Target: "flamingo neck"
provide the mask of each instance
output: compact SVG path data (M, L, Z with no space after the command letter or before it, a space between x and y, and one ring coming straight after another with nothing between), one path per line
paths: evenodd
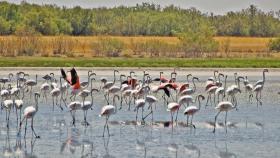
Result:
M115 74L115 70L114 73L114 78L113 83L115 83L116 78Z
M263 71L263 84L265 81L265 71Z
M224 83L225 81L224 86L224 96L225 98L226 86L227 80L227 76L225 76L225 80Z
M194 81L194 79L192 79L193 85L194 86L193 89L194 93L196 90L196 85Z
M62 83L61 78L60 76L60 87L62 87Z
M201 105L200 96L199 98L198 96L198 103L199 103L198 108L200 111Z
M35 108L37 112L38 110L38 99L36 95L35 97Z
M91 90L91 107L93 104L93 92Z

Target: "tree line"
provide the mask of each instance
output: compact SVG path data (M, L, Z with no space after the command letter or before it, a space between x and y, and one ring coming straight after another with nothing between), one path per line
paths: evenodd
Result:
M122 6L111 8L99 8L85 9L78 6L71 8L63 7L59 7L55 5L44 5L30 4L23 1L19 4L15 4L6 2L0 2L0 35L17 35L25 32L43 35L105 35L138 36L136 35L147 36L176 36L179 34L202 28L211 30L215 36L257 36L261 37L270 36L280 36L280 11L276 12L265 12L252 5L245 9L235 12L229 12L224 15L215 15L212 13L203 13L195 8L184 9L171 5L166 7L162 7L156 4L144 3L131 7Z

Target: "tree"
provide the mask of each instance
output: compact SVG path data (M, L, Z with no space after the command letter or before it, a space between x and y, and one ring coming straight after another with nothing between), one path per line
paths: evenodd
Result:
M4 18L0 16L0 35L5 35L10 34L11 24L10 25L9 21L5 20Z
M186 31L185 32L178 35L179 40L181 41L182 49L185 53L185 56L197 57L202 56L203 53L210 52L216 52L218 49L218 42L213 39L213 38L215 34L215 30L211 27L208 26L204 24L200 24L195 30L186 29Z

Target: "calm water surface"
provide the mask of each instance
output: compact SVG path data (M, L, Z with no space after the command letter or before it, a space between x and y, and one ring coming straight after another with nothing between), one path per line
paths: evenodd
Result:
M94 108L88 112L88 121L91 125L87 127L82 126L83 115L82 111L78 111L76 117L76 127L71 126L71 117L69 112L66 108L61 112L57 107L53 113L52 108L51 96L46 104L40 97L39 110L35 117L34 123L34 127L37 133L42 138L38 139L32 138L31 129L28 127L26 139L17 135L16 117L15 112L11 112L10 129L7 131L5 120L5 111L0 112L0 139L1 157L54 157L58 158L63 157L175 157L220 157L224 158L235 157L280 157L280 114L279 100L280 96L276 93L280 90L279 78L280 74L280 69L272 69L267 75L267 80L263 92L263 106L257 108L255 100L253 98L253 104L248 103L243 84L241 84L242 93L237 95L239 106L239 111L233 110L228 113L228 120L230 124L227 134L222 124L218 128L215 135L212 132L213 127L208 123L214 121L214 117L217 111L211 105L205 109L203 106L194 118L194 122L196 129L180 126L175 127L173 133L170 127L164 127L159 123L153 126L127 125L124 123L135 120L135 111L128 111L126 106L110 118L111 122L109 125L112 136L103 138L102 133L105 120L98 116L102 107L106 104L102 93L95 95ZM212 69L182 69L178 71L178 81L181 82L187 81L185 75L191 73L195 76L199 77L201 81L197 84L198 88L196 94L201 93L206 96L204 89L205 81L208 77L213 75ZM228 75L229 85L233 84L233 73L237 71L239 75L248 75L251 84L262 78L262 69L221 69L220 71ZM170 117L162 100L160 100L154 114L154 120L160 122L169 121ZM24 71L30 73L33 79L35 74L39 75L39 85L43 83L41 76L53 71L57 75L59 75L59 70L54 68L51 69L45 68L41 70L37 69L25 69ZM112 80L112 70L108 69L103 70L98 69L94 71L98 74L94 86L99 88L100 82L100 77L105 76ZM163 69L150 69L149 72L154 77L158 77L160 70L166 71L165 76L169 77L171 69L167 70ZM2 77L9 72L16 72L22 70L18 68L16 69L4 69L0 71L0 76ZM86 69L80 70L78 68L78 72L81 76L82 80L86 80ZM182 114L184 109L182 107L179 116L179 122L186 122L186 117ZM136 68L135 72L140 80L142 77L142 70ZM218 122L223 124L225 116L223 112L219 117ZM31 100L25 100L25 106L31 105L35 101ZM130 69L120 70L120 73L128 74ZM162 98L159 94L156 98ZM202 105L206 105L204 100ZM148 123L151 118L147 118Z

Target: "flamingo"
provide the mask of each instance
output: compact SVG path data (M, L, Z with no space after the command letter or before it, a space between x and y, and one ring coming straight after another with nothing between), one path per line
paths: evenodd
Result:
M95 80L93 77L91 80L91 86L90 87L91 91L86 89L83 90L78 93L78 97L79 95L82 99L84 103L85 100L87 96L88 97L91 93L93 88L91 87L93 87L92 84L93 80Z
M103 85L102 89L107 90L108 90L115 84L116 78L116 72L119 73L119 71L118 70L114 70L113 72L114 76L114 80L111 82L106 81L104 84L104 87ZM108 103L109 101L109 97L108 99L106 94L105 92L104 96L108 104L110 103Z
M54 112L54 107L55 103L54 102L54 98L56 98L56 104L58 107L58 97L61 93L59 88L55 87L57 88L54 88L50 93L51 97L52 95L53 105L53 110ZM61 105L59 106L61 110L63 110L62 106Z
M176 115L175 121L177 124L178 113L181 106L182 105L184 105L186 109L185 103L186 105L187 103L187 108L191 102L192 104L193 102L193 97L190 95L184 95L186 96L181 96L178 101L178 102L180 106L178 108Z
M177 111L177 113L180 107L180 104L179 104L175 102L172 102L168 104L167 112L168 111L170 111L171 117L172 131L173 129L173 117L175 112Z
M143 118L142 119L143 123L146 118L147 117L151 114L152 116L152 124L153 122L153 109L152 105L156 103L158 101L156 97L151 95L147 95L145 99L145 103L146 101L149 105L148 109L151 109L150 113L149 113Z
M254 96L253 95L252 93L254 88L252 84L250 84L248 79L246 75L245 78L243 82L244 82L245 88L245 90L248 94L249 92L249 103L253 102L252 101L252 99L250 99Z
M105 128L107 127L108 136L110 137L109 127L108 125L108 121L111 115L115 114L117 111L116 105L115 102L115 98L118 98L119 101L119 97L118 95L114 95L113 100L113 105L107 105L103 106L103 107L99 116L101 116L99 117L103 116L107 119L106 120L103 131L103 138L105 135Z
M263 72L263 79L262 80L258 80L255 84L255 86L260 85L264 85L265 81L265 73L268 72L268 69L264 69Z
M135 107L134 111L136 111L136 121L137 123L138 116L138 112L139 108L142 108L142 121L143 119L143 114L144 108L146 101L145 103L145 99L137 99L135 102Z
M226 91L227 95L231 97L231 101L236 107L236 111L237 109L237 100L235 96L238 92L241 93L241 90L236 86L235 85L228 87L228 89Z
M215 101L215 93L216 91L219 87L215 85L211 86L211 87L207 89L208 97L207 98L206 105L204 106L208 106L208 105L209 99L212 106L212 95L214 95L214 103Z
M34 95L36 96L34 96L35 102L35 107L33 106L29 106L24 109L24 113L23 117L24 116L20 123L19 132L21 131L21 127L24 120L26 120L25 127L25 133L24 137L26 137L27 124L27 120L30 119L31 119L31 128L33 133L35 137L36 138L40 138L40 136L36 134L34 129L33 126L34 117L38 110L38 99L40 96L40 94L36 92Z
M263 88L263 85L256 85L253 89L253 91L256 93L255 98L256 96L257 106L260 105L258 104L262 105L261 96L261 92Z
M3 105L6 110L6 116L7 128L9 128L9 120L11 107L12 107L14 103L13 100L5 100L3 103Z
M22 111L21 113L23 105L23 100L19 99L18 99L14 101L16 110L17 120L17 126L18 124L18 115L17 110L20 110L19 117L20 115L20 121L21 119L21 115Z
M169 80L163 77L162 76L163 72L160 72L160 77L158 78L153 79L153 81L160 81L160 85L161 83L165 83L169 82Z
M215 82L216 86L221 87L222 85L221 79L220 78L221 76L224 77L224 74L220 73L218 75L218 81Z
M3 101L5 97L5 101L6 100L11 96L10 93L9 89L11 89L11 85L9 83L8 85L8 89L2 89L0 93L2 100ZM1 88L0 87L0 89L1 89Z
M14 96L18 98L19 96L20 90L18 77L16 81L16 86L12 88L11 87L10 94L12 96Z
M196 98L197 101L198 99L198 107L194 106L190 106L185 109L184 114L185 115L187 115L187 127L189 123L188 124L189 116L191 116L191 120L190 125L191 125L195 128L196 128L194 124L192 123L193 117L193 115L199 111L201 107L201 100L204 100L205 98L204 96L200 94L200 96L199 94Z
M61 74L63 79L67 81L72 87L72 96L70 98L71 100L74 95L74 99L75 101L75 96L78 94L81 89L81 85L80 82L79 77L75 69L76 68L73 68L70 70L71 76L67 76L64 70L62 68L61 70Z
M84 88L88 87L91 80L89 79L93 76L96 76L96 73L90 73L93 71L89 70L88 73L88 80L86 81L81 82L81 86Z
M113 72L114 76L114 80L111 82L106 81L103 87L101 88L104 89L108 89L114 85L116 80L116 72L119 73L119 71L118 70L114 70Z
M0 79L0 83L3 83L3 87L5 87L5 83L7 82L11 82L12 78L13 78L13 74L11 72L10 74L9 72L8 77L4 77Z
M192 78L193 88L187 88L180 93L182 95L190 95L194 93L195 93L196 89L196 85L194 81L195 80L199 81L199 78L195 77Z
M265 73L268 72L268 69L264 69L263 72L263 79L261 80L259 80L256 82L254 87L253 90L256 94L257 105L258 107L258 104L262 105L261 97L261 93L263 89L265 82Z
M76 111L81 109L82 105L82 103L78 101L72 101L72 102L67 105L67 106L70 110L70 113L72 117L72 125L75 126L75 115Z
M222 88L222 86L217 88L215 92L215 94L219 97L217 99L219 103L219 100L221 94L222 96L222 100L223 100L225 96L226 82L227 84L226 80L227 82L227 77L229 76L225 75L224 85Z
M109 103L109 97L111 93L113 96L121 90L122 89L118 86L114 85L112 86L106 91L107 95L107 97L105 97L105 98L107 102L108 105Z
M93 102L93 91L94 91L98 92L99 90L94 88L90 90L92 91L90 93L91 97L91 101L84 101L83 99L83 102L81 106L81 108L84 112L84 125L88 126L89 124L87 121L86 116L87 118L87 111L91 108L92 110Z
M218 112L215 117L214 126L213 133L215 133L216 126L216 122L218 117L221 112L226 112L225 118L225 122L226 132L227 134L227 115L228 111L232 110L232 109L236 108L236 105L233 105L231 102L227 101L223 101L219 103L218 104L218 105L214 108L218 110Z
M47 81L41 85L40 90L42 93L43 91L43 98L45 98L47 103L47 90L48 92L50 88L50 86L47 82Z
M37 84L37 79L38 75L36 73L36 79L35 80L31 79L30 79L25 82L25 86L28 86L26 87L30 86L31 90L30 88L30 99L32 95L32 87L36 86ZM28 92L28 89L27 90Z

